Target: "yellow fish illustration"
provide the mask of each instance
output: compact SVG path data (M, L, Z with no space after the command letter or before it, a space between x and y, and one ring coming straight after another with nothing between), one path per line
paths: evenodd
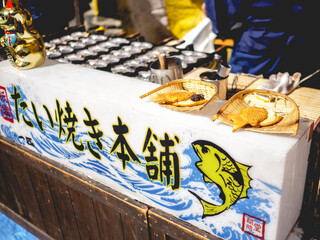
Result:
M196 162L196 166L203 175L204 181L208 183L215 183L221 191L219 196L223 201L222 205L215 205L201 199L196 193L189 191L199 199L203 207L203 218L207 216L213 216L219 214L228 209L240 199L243 198L248 198L247 191L250 187L249 183L251 179L248 173L250 167L237 162L228 155L223 149L212 143L207 141L200 140L192 143L194 150L200 159L200 161Z

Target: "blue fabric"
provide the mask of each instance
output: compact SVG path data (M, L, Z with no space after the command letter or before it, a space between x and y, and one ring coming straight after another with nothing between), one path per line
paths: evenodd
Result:
M280 0L255 0L251 1L243 0L205 0L207 13L213 24L213 30L220 38L232 38L237 40L229 62L232 68L230 72L235 73L242 72L254 74L262 74L267 77L274 73L283 72L288 72L292 74L295 72L301 72L302 76L310 74L319 68L320 63L319 58L319 35L313 31L308 27L319 24L315 20L317 7L320 1L316 0L305 1L301 0L290 1ZM242 27L235 31L230 30L238 23L242 23Z
M38 240L38 238L37 238L19 225L17 224L5 215L0 212L0 240Z
M223 0L218 1L214 0L204 0L206 7L206 11L209 18L211 19L213 32L217 34L221 34L224 30L228 28L235 23L235 14L236 14L239 7L240 1L240 0ZM215 10L218 9L218 11Z

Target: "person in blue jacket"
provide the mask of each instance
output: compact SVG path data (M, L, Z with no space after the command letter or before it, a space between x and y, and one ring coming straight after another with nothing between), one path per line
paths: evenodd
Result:
M318 6L320 1L286 0L204 0L205 7L207 16L211 19L213 27L213 31L219 38L234 38L235 44L229 62L232 67L231 72L238 73L263 74L264 77L268 77L272 74L280 72L289 72L291 75L296 72L300 72L303 77L308 75L320 68L319 51L320 44L318 31L319 27L319 23L317 15L319 10Z

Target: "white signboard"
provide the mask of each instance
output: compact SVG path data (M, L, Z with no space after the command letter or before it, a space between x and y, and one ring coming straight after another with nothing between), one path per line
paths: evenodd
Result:
M211 119L224 103L217 101L209 104L199 112L175 112L162 107L146 99L140 99L139 96L157 87L157 85L101 71L49 61L37 68L25 71L20 71L10 66L8 61L0 62L0 100L1 105L0 126L0 134L10 139L135 199L173 215L213 234L224 239L284 239L298 218L302 201L310 143L309 136L311 121L304 119L300 119L298 134L294 137L284 134L263 134L240 130L233 133L232 128L218 121L212 122Z

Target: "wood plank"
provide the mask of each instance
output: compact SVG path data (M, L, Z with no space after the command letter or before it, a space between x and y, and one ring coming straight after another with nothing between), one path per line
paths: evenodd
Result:
M221 239L217 237L188 223L162 211L161 210L152 208L148 212L151 237L160 236L160 238L152 238L155 239L161 239L161 235L168 239L168 237L174 239L202 240L206 240L210 239L215 240Z
M106 240L115 240L113 239L122 240L124 239L123 232L121 217L119 213L110 207L98 201L94 201L94 206L97 218L98 225L100 233L101 239Z
M11 159L11 163L13 167L15 170L15 175L26 207L28 213L29 219L30 222L43 231L46 231L43 219L33 187L30 179L28 170L25 164L20 161L16 159Z
M10 200L9 194L4 177L4 170L1 166L2 166L2 155L1 153L0 158L0 202L4 204L10 208L13 209L12 202Z
M5 183L9 194L9 199L12 203L13 210L18 214L27 219L29 219L25 204L22 196L20 190L17 180L15 176L15 170L12 168L10 156L8 154L2 153L1 156L0 168L2 169L2 172Z
M123 230L125 240L126 239L145 240L149 239L149 236L148 227L147 223L144 224L138 221L135 221L135 216L123 214L121 215Z
M25 164L21 163L21 162L11 158L11 162L12 166L15 170L15 175L20 188L21 193L28 213L29 219L30 222L43 231L46 231L41 213L35 192L33 190L32 184L30 179L28 170Z
M169 240L169 238L166 234L154 232L154 231L150 233L150 240Z
M65 240L72 239L80 239L80 235L72 204L68 186L58 181L54 178L47 176L48 183L51 194L61 228Z
M53 240L53 238L52 238L43 231L32 224L24 218L19 215L15 212L6 206L4 204L0 203L0 212L1 212L7 216L12 220L17 223L22 227L29 231L32 234L38 238L42 240Z
M80 192L69 187L70 194L72 201L75 214L77 221L81 239L92 239L96 240L101 239L100 237L98 225L96 218L95 211L93 205L92 199L88 196Z
M33 185L33 188L36 194L39 205L43 218L46 229L46 233L55 239L63 239L63 237L60 226L55 208L51 195L45 174L34 168L28 167L29 174Z

